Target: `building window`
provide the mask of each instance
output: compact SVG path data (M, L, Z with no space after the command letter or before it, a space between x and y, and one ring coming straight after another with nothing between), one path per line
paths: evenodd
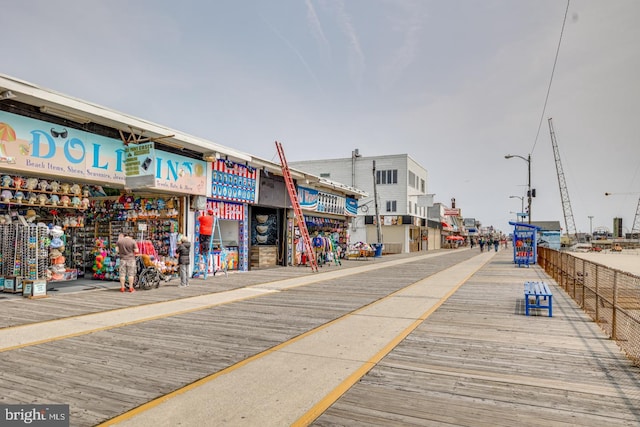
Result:
M376 171L376 184L397 184L397 169L392 170L380 170Z
M331 174L329 173L320 173L320 177L325 178L330 178Z
M397 203L394 199L394 201L387 201L386 204L386 211L389 212L396 212L397 210Z
M415 184L416 180L416 178L415 174L411 171L409 171L409 185L414 188L416 188Z
M422 179L420 180L421 182L421 186L420 188L422 193L425 193L426 191L425 182L426 181Z

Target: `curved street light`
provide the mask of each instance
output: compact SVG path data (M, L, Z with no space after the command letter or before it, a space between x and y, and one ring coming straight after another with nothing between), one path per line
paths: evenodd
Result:
M519 158L527 162L528 168L528 182L527 186L528 186L527 196L528 204L528 223L531 224L531 204L532 200L531 183L531 155L529 154L526 158L522 156L518 155L513 155L509 154L504 156L506 160L515 157Z

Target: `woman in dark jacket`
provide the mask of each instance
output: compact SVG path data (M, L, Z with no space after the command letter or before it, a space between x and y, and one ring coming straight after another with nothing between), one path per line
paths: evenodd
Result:
M188 238L185 234L181 239L179 244L176 249L176 254L178 255L178 259L180 279L180 283L179 287L185 287L189 286L188 279L189 279L188 272L189 267L190 263L190 250L191 244Z

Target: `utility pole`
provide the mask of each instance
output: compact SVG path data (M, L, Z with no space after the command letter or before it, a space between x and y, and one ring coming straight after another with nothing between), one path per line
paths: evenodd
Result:
M382 245L382 237L380 219L378 203L376 175L376 163L373 159L373 179L374 199L375 213L376 217L377 233L377 243Z

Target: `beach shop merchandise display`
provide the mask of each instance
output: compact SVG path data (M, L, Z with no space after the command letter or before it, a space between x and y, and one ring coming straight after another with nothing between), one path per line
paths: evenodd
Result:
M25 217L28 208L33 209L42 223L62 226L68 239L65 256L67 264L73 262L78 271L92 271L99 237L109 250L115 242L112 233L118 228L132 227L160 256L171 256L171 235L184 225L177 218L182 215L181 202L187 195L206 195L206 162L176 154L154 149L153 144L124 144L122 140L11 113L0 111L0 213L16 213ZM115 202L134 206L118 208L106 202L109 196L124 192L125 187L129 188L127 200ZM93 189L104 188L107 192L92 193ZM141 196L149 192L154 196ZM101 215L102 223L96 215ZM82 258L76 255L87 254ZM172 202L176 207L170 208Z

